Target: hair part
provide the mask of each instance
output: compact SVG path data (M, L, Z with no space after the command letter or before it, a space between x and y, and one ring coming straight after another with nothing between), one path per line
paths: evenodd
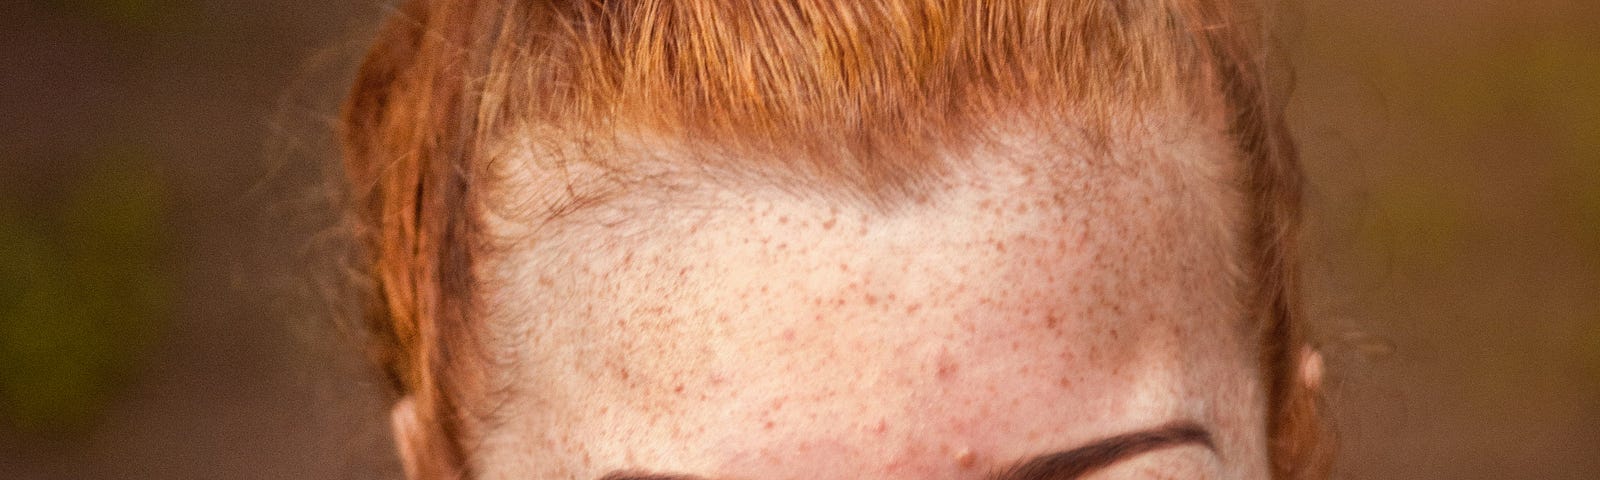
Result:
M785 176L879 200L914 193L922 181L950 167L937 161L989 139L993 124L1025 124L1101 140L1123 129L1113 124L1152 109L1220 101L1246 173L1247 215L1246 246L1252 316L1259 321L1260 372L1267 386L1272 463L1275 478L1324 477L1328 463L1315 394L1296 380L1303 337L1296 251L1301 185L1296 155L1284 123L1282 97L1268 85L1263 20L1253 5L1227 1L1167 0L1003 0L751 1L735 0L410 0L389 17L362 67L344 109L342 131L351 206L361 226L356 232L374 286L365 307L373 357L400 393L412 397L423 433L419 475L426 478L470 477L471 401L493 388L488 369L495 364L478 339L475 263L487 247L481 223L499 151L527 147L558 152L565 143L606 142L629 136L670 139L719 152L694 158L736 171ZM613 166L628 159L556 155L557 159Z

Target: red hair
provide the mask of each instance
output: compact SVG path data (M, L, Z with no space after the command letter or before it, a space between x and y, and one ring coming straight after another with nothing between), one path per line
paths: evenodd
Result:
M1327 464L1314 393L1297 380L1302 340L1296 246L1302 181L1284 122L1281 98L1269 87L1261 15L1249 6L1228 1L1168 0L994 0L754 1L736 0L411 0L388 20L363 65L344 110L343 141L352 202L374 290L366 301L373 354L401 393L413 398L423 428L421 477L468 477L471 403L484 390L489 361L477 346L474 264L486 249L481 220L497 152L550 142L586 142L637 134L711 147L723 154L695 158L765 175L784 175L880 201L915 192L920 180L943 170L935 152L965 149L984 139L989 122L1025 123L1104 137L1117 130L1112 122L1151 107L1220 102L1244 168L1249 206L1246 245L1253 318L1258 320L1260 365L1267 391L1273 472L1277 478L1324 477Z

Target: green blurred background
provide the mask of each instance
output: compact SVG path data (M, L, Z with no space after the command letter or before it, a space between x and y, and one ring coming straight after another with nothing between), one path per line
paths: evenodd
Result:
M0 14L0 327L0 479L160 478L396 478L379 389L354 352L353 334L331 326L325 298L338 242L322 185L334 164L326 129L363 47L388 1L234 0L20 0ZM1279 41L1298 75L1291 110L1311 182L1311 310L1330 365L1329 398L1342 446L1336 476L1355 479L1600 479L1600 1L1305 0L1282 5Z

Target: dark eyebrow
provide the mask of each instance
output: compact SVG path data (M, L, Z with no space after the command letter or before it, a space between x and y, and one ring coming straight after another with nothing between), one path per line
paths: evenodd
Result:
M989 476L991 480L1073 480L1138 455L1168 448L1187 445L1203 446L1215 453L1216 449L1209 432L1193 422L1176 422L1149 430L1119 435L1099 440L1071 449L1043 455L1021 462L1000 473Z
M1178 446L1193 445L1202 446L1214 452L1216 450L1210 432L1192 422L1174 422L1154 429L1118 435L1094 441L1075 448L1038 456L1019 462L1003 471L989 476L989 480L1073 480L1141 454ZM703 477L679 474L653 473L634 471L614 471L603 476L600 480L707 480Z

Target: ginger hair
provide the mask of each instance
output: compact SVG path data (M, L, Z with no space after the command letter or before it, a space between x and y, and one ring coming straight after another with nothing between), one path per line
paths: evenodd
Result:
M915 192L921 178L940 172L936 152L963 149L984 138L984 124L1016 119L1107 136L1111 120L1174 100L1220 104L1245 173L1248 305L1258 328L1260 369L1266 390L1272 471L1276 478L1323 478L1329 463L1314 392L1297 379L1303 338L1296 245L1302 189L1295 151L1284 124L1282 95L1269 82L1264 21L1256 6L1224 0L860 0L410 0L390 15L359 71L341 122L348 195L366 275L365 321L372 355L399 393L412 399L422 429L417 477L470 478L472 407L486 390L492 361L479 349L475 263L486 250L482 221L493 159L508 143L576 141L635 133L717 147L730 167L801 178L879 199Z

